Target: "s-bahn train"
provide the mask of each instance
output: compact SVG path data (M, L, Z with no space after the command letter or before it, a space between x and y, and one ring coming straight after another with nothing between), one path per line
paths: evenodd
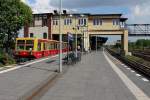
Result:
M14 53L15 57L20 58L39 58L48 56L55 55L59 53L59 41L53 40L44 39L30 38L16 38L15 51ZM62 42L62 52L67 52L68 50L67 42Z

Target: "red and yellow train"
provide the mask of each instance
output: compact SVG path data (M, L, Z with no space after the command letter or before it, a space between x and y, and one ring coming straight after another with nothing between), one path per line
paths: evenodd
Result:
M21 58L39 58L48 56L55 55L59 53L59 41L53 40L44 39L30 38L18 38L16 39L15 52L15 56ZM62 45L62 52L67 52L68 50L67 42L63 42Z

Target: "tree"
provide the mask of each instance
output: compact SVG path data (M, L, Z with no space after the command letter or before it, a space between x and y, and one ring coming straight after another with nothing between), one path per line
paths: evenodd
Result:
M30 7L22 2L20 1L22 0L0 0L0 41L3 46L3 48L5 48L7 53L8 53L8 49L10 49L11 43L13 43L18 34L17 33L22 27L23 26L27 23L30 23L32 19L32 11Z

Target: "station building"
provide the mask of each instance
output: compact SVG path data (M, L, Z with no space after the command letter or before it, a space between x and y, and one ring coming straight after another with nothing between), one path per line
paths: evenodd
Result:
M64 13L61 18L61 28L63 36L63 41L66 41L67 39L67 34L70 33L74 35L74 38L77 33L78 39L78 44L81 43L85 50L88 50L90 46L91 48L90 40L91 42L91 37L97 35L121 35L121 41L123 48L122 48L127 55L128 51L128 31L125 26L126 26L126 24L127 18L123 18L122 15L123 14L95 14L83 13L77 14L79 13L71 14L72 15ZM24 30L24 36L34 38L32 37L39 38L50 39L59 40L59 13L58 15L55 11L55 14L50 13L34 14L33 15L33 19L32 23L28 24L25 25Z

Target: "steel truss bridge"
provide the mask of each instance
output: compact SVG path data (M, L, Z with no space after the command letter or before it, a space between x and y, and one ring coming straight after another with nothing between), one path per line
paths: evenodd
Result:
M150 24L127 24L126 26L129 31L129 36L150 36Z

